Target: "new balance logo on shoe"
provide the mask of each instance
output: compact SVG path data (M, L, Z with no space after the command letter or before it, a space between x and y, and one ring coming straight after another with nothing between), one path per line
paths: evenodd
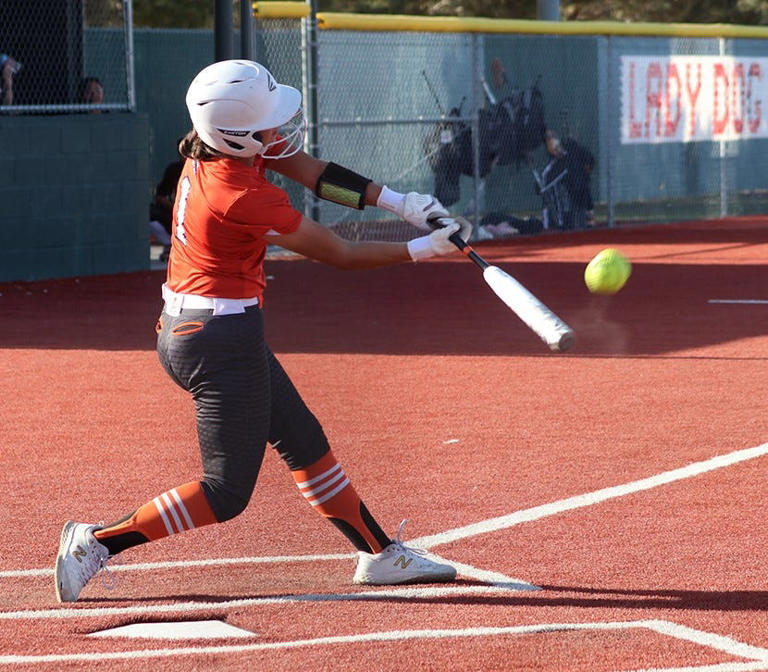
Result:
M109 553L107 548L96 540L92 533L100 526L68 521L62 530L54 574L54 579L56 595L59 602L76 602L81 591L94 575L101 571L108 573L106 563L109 558Z
M402 543L401 537L404 520L396 537L392 542L378 553L358 552L358 562L353 582L357 584L370 585L392 585L410 583L431 583L441 581L453 581L456 576L456 568L427 557L427 551L409 547Z
M404 555L400 555L397 559L393 564L394 567L399 565L402 569L406 569L412 562L413 558L406 559Z

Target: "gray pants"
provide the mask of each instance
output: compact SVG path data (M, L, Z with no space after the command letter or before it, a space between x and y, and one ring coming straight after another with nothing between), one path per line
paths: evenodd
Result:
M211 310L185 310L178 316L162 315L158 333L157 352L162 365L173 380L192 395L196 406L198 435L204 472L202 486L217 520L221 522L237 515L245 509L253 491L268 441L274 446L291 470L304 468L315 462L330 449L320 424L305 404L284 370L264 340L262 311L254 305L241 314L213 316Z

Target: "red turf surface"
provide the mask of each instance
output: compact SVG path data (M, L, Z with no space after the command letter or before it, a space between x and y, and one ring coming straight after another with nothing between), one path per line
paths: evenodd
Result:
M168 488L200 475L191 402L163 373L153 349L162 273L0 285L0 394L4 400L0 455L2 549L0 561L0 669L20 663L4 656L196 648L184 654L124 660L30 663L23 669L206 670L296 669L575 670L661 669L755 661L703 634L704 643L637 627L484 635L382 642L353 641L212 654L198 647L280 643L394 631L664 621L768 649L766 456L610 500L435 546L441 556L538 585L539 591L486 593L479 580L462 577L456 593L387 597L363 602L329 597L368 591L351 586L352 559L115 572L116 590L105 591L98 579L87 587L74 615L56 604L50 575L17 576L12 570L51 570L61 526L66 519L113 520ZM459 257L365 273L345 273L304 260L270 259L266 314L269 341L322 423L340 460L375 515L393 532L405 516L409 538L430 535L640 479L767 442L764 401L768 395L768 304L708 304L709 299L765 299L768 223L744 218L732 222L586 232L480 245L482 256L511 272L575 328L578 342L568 355L553 355L489 292L474 265ZM124 563L347 553L346 541L300 499L285 468L269 453L249 510L233 521L125 552ZM254 639L195 642L88 639L86 633L132 621L218 618L256 633ZM589 296L581 277L586 261L607 245L619 247L634 263L628 286L614 297ZM323 599L273 604L260 597L321 595ZM160 611L166 605L186 606L186 613Z

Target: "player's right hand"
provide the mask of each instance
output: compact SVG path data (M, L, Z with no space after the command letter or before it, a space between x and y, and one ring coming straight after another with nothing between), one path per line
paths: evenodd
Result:
M429 235L414 239L408 242L408 250L412 260L417 261L434 256L442 256L455 252L459 249L449 238L454 234L458 232L462 239L467 242L473 229L467 219L449 217L440 219L440 224Z
M457 251L457 247L449 239L450 236L461 230L460 224L452 219L451 222L440 228L433 231L429 236L430 245L435 255L441 256L449 254ZM462 235L465 241L469 238Z

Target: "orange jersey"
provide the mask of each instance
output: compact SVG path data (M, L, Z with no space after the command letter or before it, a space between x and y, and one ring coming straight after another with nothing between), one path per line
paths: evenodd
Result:
M267 244L263 236L269 232L284 234L295 232L303 215L292 207L286 193L265 179L263 160L257 157L256 165L252 168L234 159L225 158L212 161L186 160L180 179L173 211L172 237L173 243L167 270L167 285L174 292L232 299L261 297L266 284L263 265Z

